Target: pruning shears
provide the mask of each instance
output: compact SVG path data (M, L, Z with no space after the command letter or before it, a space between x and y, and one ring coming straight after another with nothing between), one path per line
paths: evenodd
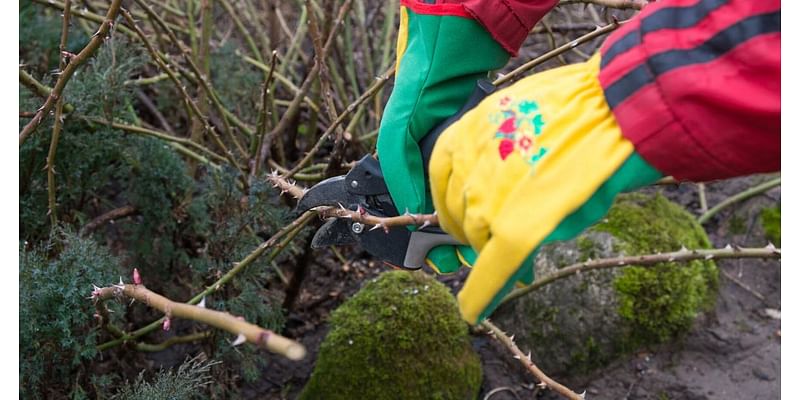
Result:
M366 228L363 223L346 218L332 218L319 228L312 240L312 248L357 244L373 256L391 265L405 269L414 270L421 268L429 251L435 246L462 244L436 226L430 226L411 231L402 226L387 230ZM377 217L391 217L400 215L388 191L378 160L369 154L358 161L348 174L326 179L311 187L299 201L296 208L296 212L304 212L319 206L341 206L353 211L361 211ZM496 89L488 80L481 79L466 102L458 112L432 129L419 143L422 155L426 178L428 174L428 166L435 142L443 131Z

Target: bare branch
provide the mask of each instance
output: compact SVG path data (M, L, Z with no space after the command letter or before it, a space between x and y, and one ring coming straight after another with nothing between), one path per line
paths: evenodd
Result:
M546 276L539 278L528 286L514 290L501 301L501 305L506 303L553 282L584 271L620 267L628 265L649 266L664 262L685 262L702 259L757 258L771 258L776 259L781 257L781 249L770 244L763 248L748 248L734 247L729 245L721 249L701 249L691 250L683 249L674 252L648 255L630 256L593 260L571 265Z
M80 232L80 236L86 236L90 234L99 227L115 219L123 218L127 216L135 214L137 212L136 208L131 205L124 205L126 206L119 207L102 214L91 221L82 228Z
M171 318L182 318L201 322L237 335L237 341L233 341L233 345L237 345L243 340L281 355L293 360L300 360L306 356L306 348L300 343L277 334L271 331L247 322L242 318L234 316L228 313L209 309L202 307L173 301L148 289L144 285L130 284L122 284L101 288L95 288L92 293L92 299L96 301L124 297L137 300L166 314L166 319L163 325L165 330L169 329Z
M554 49L524 64L507 74L497 79L492 83L496 86L499 86L509 82L514 78L526 71L530 70L534 67L543 63L548 60L558 56L580 45L588 42L596 38L607 34L615 30L628 21L622 21L610 24L603 27L599 27L593 31Z
M73 57L60 74L52 91L45 102L19 134L19 146L23 144L29 135L33 133L41 123L45 115L49 114L62 94L65 87L79 66L88 60L91 56L100 46L105 40L109 33L114 21L119 13L122 0L113 0L110 6L107 14L98 31L94 34L89 42L78 54Z
M512 338L508 336L496 326L487 320L485 320L480 324L491 331L494 337L499 341L514 354L514 358L519 360L535 377L541 381L538 385L544 388L550 388L566 398L576 400L583 400L585 396L577 394L565 386L562 385L546 375L535 365L530 357L530 354L526 355L517 347Z

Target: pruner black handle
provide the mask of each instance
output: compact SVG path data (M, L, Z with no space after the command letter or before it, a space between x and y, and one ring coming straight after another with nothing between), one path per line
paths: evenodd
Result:
M426 180L428 179L428 167L435 143L443 131L482 101L486 97L494 92L496 88L491 82L485 79L481 79L476 82L476 86L467 101L458 112L439 124L423 137L419 143L422 156Z

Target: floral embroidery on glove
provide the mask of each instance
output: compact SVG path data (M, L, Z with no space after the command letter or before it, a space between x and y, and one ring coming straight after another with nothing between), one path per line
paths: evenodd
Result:
M499 139L498 150L501 159L505 160L516 150L522 158L532 166L536 164L547 152L547 148L538 145L536 137L540 135L545 123L536 101L526 100L515 101L507 95L499 100L501 111L490 116L490 122L498 124L494 139Z

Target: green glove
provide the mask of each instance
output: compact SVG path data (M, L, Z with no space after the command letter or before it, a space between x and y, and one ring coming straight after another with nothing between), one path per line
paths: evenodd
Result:
M385 109L379 132L377 147L380 164L387 186L399 212L433 213L433 206L423 169L423 163L418 142L439 123L457 112L470 95L478 79L487 77L488 71L500 68L505 65L510 56L478 22L454 11L460 9L451 4L425 4L414 10L402 5L400 29L398 35L395 86ZM462 251L458 254L456 246L438 246L430 251L427 257L428 264L438 272L447 273L456 271L462 262L469 265L475 260L475 253L467 246L459 246Z

